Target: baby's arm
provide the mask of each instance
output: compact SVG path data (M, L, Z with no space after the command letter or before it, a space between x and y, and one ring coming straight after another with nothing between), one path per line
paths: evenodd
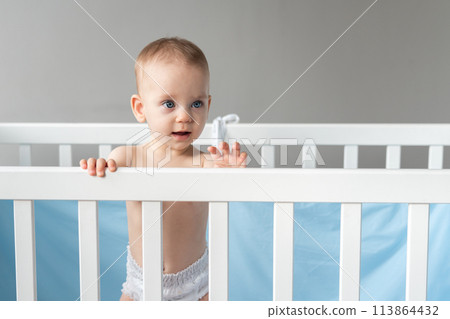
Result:
M109 155L107 161L103 158L97 158L99 159L91 158L87 159L89 160L82 159L79 164L82 169L87 169L89 175L94 176L103 177L107 166L111 172L115 172L117 169L117 167L121 167L126 166L126 146L119 146L112 151Z

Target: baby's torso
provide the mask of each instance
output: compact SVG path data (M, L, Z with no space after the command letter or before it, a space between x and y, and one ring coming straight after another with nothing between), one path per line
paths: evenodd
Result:
M164 273L175 273L186 268L202 256L206 246L206 229L208 217L208 202L196 202L168 201L162 203L163 213L163 245ZM132 255L138 264L142 267L142 243L141 239L142 231L142 216L141 201L126 201L128 221L129 241ZM164 167L201 167L199 151L193 157L189 154L179 158L173 159L164 165ZM140 146L135 146L131 167L144 167L142 159ZM160 159L155 158L153 166L156 166Z

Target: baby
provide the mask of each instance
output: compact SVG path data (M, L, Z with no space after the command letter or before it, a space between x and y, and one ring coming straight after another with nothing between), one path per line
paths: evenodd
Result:
M157 137L144 145L128 146L119 146L110 153L108 159L98 158L81 159L80 167L88 170L89 175L101 177L105 175L106 166L112 173L119 167L145 167L149 165L157 166L166 156L166 150L170 155L170 160L163 167L201 167L205 168L224 167L246 167L246 152L240 152L240 145L236 141L230 153L229 145L223 142L218 145L219 150L213 146L208 147L208 153L195 151L192 142L200 136L207 120L211 101L209 93L209 67L203 52L193 43L185 39L175 38L162 38L148 44L140 53L136 61L135 68L137 91L131 98L131 107L136 120L141 123L147 122L149 131ZM208 300L208 249L206 241L206 229L208 217L208 202L177 202L163 202L163 300ZM121 300L142 300L142 232L141 201L126 201L129 238L127 261L127 277L123 285ZM153 154L153 160L147 159L147 154ZM163 137L165 142L157 144Z

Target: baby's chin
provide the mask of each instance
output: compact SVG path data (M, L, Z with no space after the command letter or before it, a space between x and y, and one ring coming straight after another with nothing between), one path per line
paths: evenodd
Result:
M191 148L191 144L189 142L187 143L170 143L169 147L171 152L176 152L181 153L187 152L188 149ZM188 153L184 153L186 154Z

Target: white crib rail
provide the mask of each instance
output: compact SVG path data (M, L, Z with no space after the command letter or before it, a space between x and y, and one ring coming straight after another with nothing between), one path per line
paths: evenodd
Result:
M210 201L210 300L228 300L228 201L274 201L274 300L292 300L293 202L341 202L340 278L339 300L359 300L360 290L361 205L365 202L400 202L409 203L408 215L406 300L426 300L429 203L450 203L445 191L449 187L448 172L442 169L444 145L450 145L450 125L445 124L228 124L227 137L245 144L243 137L249 143L260 146L264 171L252 169L208 172L208 185L203 185L204 181L196 183L209 190L202 199L186 194L186 201ZM168 169L164 169L147 182L127 168L122 168L105 181L88 178L77 170L19 169L15 167L0 168L0 198L15 199L15 214L18 299L36 299L34 236L28 229L34 229L33 199L77 199L80 204L80 276L82 300L99 300L99 284L87 284L98 275L98 244L84 249L81 244L98 241L98 228L94 206L89 210L85 205L101 200L143 200L144 300L160 300L162 292L159 284L162 279L161 202L169 199L162 190L166 184L172 190L178 177ZM99 157L107 157L114 144L127 144L132 136L146 128L146 124L52 123L0 123L0 144L19 144L20 166L31 166L31 144L59 144L60 166L72 167L72 144L99 144ZM310 170L283 169L274 170L276 159L276 146L301 145L312 136L315 144L302 150L303 155L312 150L315 156L318 145L344 145L344 169ZM386 145L386 167L390 171L358 169L358 145ZM424 145L429 147L428 170L401 170L401 146ZM145 194L131 194L122 188L116 189L111 185L131 185L138 180L147 188ZM204 131L194 145L208 144L211 136L211 124L206 124ZM209 188L212 182L226 180L226 194L218 194ZM186 186L185 176L205 176L205 171L183 171L183 181ZM55 178L56 188L41 184L39 178ZM303 168L316 168L315 161L303 162ZM71 187L64 188L66 178L71 178ZM154 191L149 192L149 185L159 185ZM6 188L6 184L14 179L13 187ZM147 261L150 256L156 256L151 263ZM98 185L107 186L100 191ZM281 165L287 158L280 158ZM84 226L84 218L90 226ZM256 191L245 192L253 187ZM28 186L19 191L17 187ZM157 223L145 232L152 223Z
M263 139L264 145L286 145L294 139L298 140L298 145L302 145L307 138L313 138L315 145L346 145L350 146L367 145L387 145L387 168L399 167L400 154L400 146L430 146L430 153L436 153L435 159L437 167L442 160L443 146L450 145L450 124L442 124L334 124L240 124L227 124L227 138L237 140L244 139L255 144ZM126 144L139 132L147 128L146 124L102 123L0 123L0 144L20 144L20 166L27 166L31 164L31 144L55 144L62 145L61 151L62 163L69 163L70 150L66 145L81 144L92 144L99 145L99 156L106 157L112 144ZM212 124L207 123L200 137L193 145L204 145L201 139L210 140L212 132Z
M27 167L0 167L0 199L13 199L18 206L20 201L45 200L78 200L82 206L83 201L114 200L129 200L149 202L143 206L144 218L151 214L150 219L143 221L146 227L159 216L161 201L175 201L183 192L182 201L210 201L211 248L210 260L211 266L210 300L226 300L228 296L227 280L228 276L228 230L226 201L250 201L284 203L276 213L278 222L275 229L280 229L281 224L293 225L281 212L288 212L292 218L293 202L340 202L346 204L352 203L377 202L411 203L418 205L433 203L449 203L450 170L427 170L321 169L209 169L162 168L153 175L147 175L130 168L122 168L102 179L92 178L79 168ZM161 280L162 260L160 224L149 233L144 235L144 285L146 300L160 300L161 296ZM292 237L277 230L274 238L274 273L274 299L292 299ZM423 258L422 248L426 239L422 228L413 225L408 236L420 239L407 242L409 251L420 251L407 260L410 282L408 289L418 293L409 298L423 298L423 285L424 273L423 264L415 266L416 258ZM18 299L35 299L35 281L34 256L30 251L21 248L17 250ZM32 212L28 204L26 221L16 220L18 246L34 247L34 238L29 231ZM98 274L98 264L95 249L80 245L80 255L87 256L86 269L81 268L82 278L93 278L91 274ZM96 300L98 293L92 281L85 289L93 288L93 295L85 295L86 299ZM91 225L90 240L97 236L96 226ZM343 279L344 291L353 289ZM80 223L81 233L88 232L84 223ZM148 262L148 254L160 256ZM43 177L53 182L43 184ZM186 185L193 185L186 191ZM15 214L22 214L19 208Z

